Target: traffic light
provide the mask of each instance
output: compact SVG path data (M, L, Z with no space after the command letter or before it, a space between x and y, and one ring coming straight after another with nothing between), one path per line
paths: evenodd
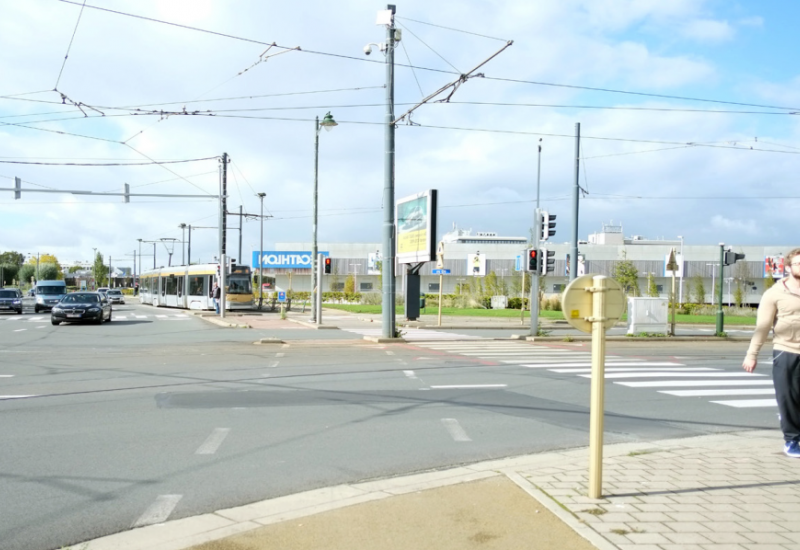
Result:
M541 275L547 275L547 273L555 271L554 270L555 259L552 257L555 255L555 251L543 249L540 253L541 262Z
M556 228L556 215L550 213L546 211L542 211L540 215L541 217L541 231L540 240L545 241L549 239L549 237L556 234L555 226Z
M724 251L724 260L723 262L725 266L733 265L735 263L739 260L745 259L745 254L736 253L731 250Z
M328 257L324 257L324 272L325 274L329 274L331 273L332 259Z
M536 273L538 270L538 252L536 248L532 248L527 250L526 255L528 259L527 262L527 271Z

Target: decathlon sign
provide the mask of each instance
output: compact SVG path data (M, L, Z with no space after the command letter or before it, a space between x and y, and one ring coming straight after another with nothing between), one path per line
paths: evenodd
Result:
M296 269L310 269L312 265L312 254L308 251L263 251L260 255L258 251L253 251L252 256L252 267L257 268ZM330 252L324 251L318 253L328 256Z

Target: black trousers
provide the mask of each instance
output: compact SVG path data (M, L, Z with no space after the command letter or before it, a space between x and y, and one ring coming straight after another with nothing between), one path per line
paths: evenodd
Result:
M773 350L773 379L778 407L780 415L780 425L785 441L800 441L800 355L785 351Z

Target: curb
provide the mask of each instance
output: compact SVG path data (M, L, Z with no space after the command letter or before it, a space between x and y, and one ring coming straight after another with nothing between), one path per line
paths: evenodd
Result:
M316 329L339 329L339 327L332 325L317 324L312 322L304 321L296 319L287 318L288 321L301 325L307 328Z

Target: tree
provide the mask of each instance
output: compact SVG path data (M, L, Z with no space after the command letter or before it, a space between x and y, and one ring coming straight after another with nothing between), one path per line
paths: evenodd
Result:
M24 263L24 254L12 251L0 253L0 264L5 265L13 265L19 267Z
M344 286L344 294L355 294L355 278L353 274L348 274L345 281Z
M765 291L772 287L775 283L776 282L773 276L771 275L764 279L764 289Z
M97 252L93 266L93 273L95 280L96 286L107 286L107 281L106 281L109 271L108 267L104 263L103 255L99 252Z
M31 283L31 280L35 278L36 269L34 264L33 266L29 263L25 263L19 270L18 276L21 283L27 284Z
M58 260L54 255L46 254L41 254L37 257L31 257L26 265L31 265L35 268L38 264L40 272L38 277L43 280L61 280L64 278L62 270ZM49 279L42 278L41 267L45 264L54 264L56 271L56 276ZM48 268L48 274L53 272Z
M75 265L73 266L72 266L68 269L68 273L71 274L75 273L83 269L84 268L80 265Z
M381 260L376 260L375 263L375 269L378 273L377 287L382 290L382 286L383 272L382 273L383 261Z
M499 294L501 290L497 276L494 271L490 271L485 278L485 287L487 295L491 296L495 296Z
M39 281L50 280L56 280L63 279L63 274L60 273L60 269L57 264L49 263L40 263L39 268Z
M736 286L733 293L733 299L736 307L742 307L742 302L743 304L745 294L744 290L743 281L740 279L736 279Z
M615 264L612 270L612 278L616 280L622 287L625 293L634 296L640 296L640 292L638 284L638 271L632 261L624 260Z
M694 302L698 304L705 304L705 289L702 277L698 274L692 277L692 283L691 287L693 291L694 295Z
M335 264L335 263L331 262L333 263L332 269L332 273L330 275L330 280L329 287L331 291L337 291L339 283L339 274L338 269ZM320 292L322 291L321 284L320 280Z
M653 276L653 273L648 273L648 288L647 295L650 297L658 297L659 295L658 289Z

